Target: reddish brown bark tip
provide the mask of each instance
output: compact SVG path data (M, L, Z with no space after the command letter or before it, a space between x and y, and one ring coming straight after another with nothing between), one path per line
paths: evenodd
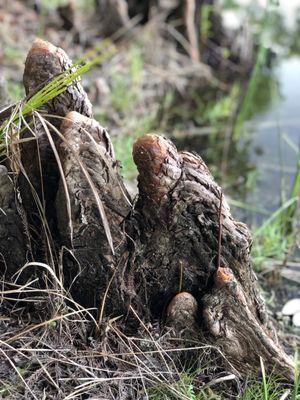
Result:
M24 83L26 94L30 94L50 78L62 72L72 64L69 65L70 61L65 53L62 49L56 47L50 43L41 39L36 39L28 53L25 63L24 76Z
M181 157L178 153L174 145L168 140L163 137L156 134L146 134L138 139L134 144L133 149L133 157L139 172L139 184L140 194L145 196L156 203L160 202L164 195L168 193L174 183L179 179L181 172L180 166L181 162Z
M219 267L215 273L214 276L214 280L216 287L221 287L233 281L234 280L234 276L232 272L229 268L223 267Z
M29 51L27 57L27 61L33 54L37 54L54 53L57 49L57 47L56 47L51 43L47 41L37 38L33 43Z
M69 112L63 120L63 121L61 125L61 131L64 132L68 129L74 126L75 124L90 123L91 120L88 118L75 111L70 111L72 112Z
M68 70L72 67L72 62L63 49L57 47L46 41L40 39L36 39L33 44L26 58L23 79L24 86L27 95L32 95L44 85L50 82L50 80ZM79 112L84 115L92 116L92 107L82 86L80 78L77 78L69 85L66 91L47 103L44 108L51 114L65 116L69 111L74 110ZM56 121L58 127L61 123Z
M162 165L164 162L168 154L168 147L170 146L169 142L162 137L156 134L146 134L138 139L134 144L133 149L133 157L136 164L138 168L139 172L145 170L149 171L150 170L155 174L159 173Z

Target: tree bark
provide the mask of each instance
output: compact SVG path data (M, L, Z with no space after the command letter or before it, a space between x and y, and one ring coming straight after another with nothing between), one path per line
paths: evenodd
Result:
M67 283L72 284L71 292L76 300L86 307L102 306L103 297L109 283L126 251L126 238L125 231L122 226L126 217L130 213L131 204L130 197L123 185L119 172L119 165L115 160L111 142L106 130L95 121L75 112L70 112L60 128L65 140L60 145L59 152L70 202L71 211L69 214L66 205L66 193L61 180L56 201L57 219L62 244L73 251L64 258L64 275ZM116 284L116 279L110 289L106 298L107 307L110 313L114 311L119 299L115 298Z
M130 314L132 307L145 322L165 321L183 336L186 329L197 339L198 335L221 349L227 358L241 375L260 371L260 356L268 367L288 379L292 378L292 362L278 342L260 294L257 279L252 269L250 252L252 240L247 226L234 220L226 200L201 157L187 152L179 152L170 141L156 134L148 134L138 139L133 148L133 157L139 171L138 183L139 193L137 201L133 204L122 182L119 163L116 161L108 132L90 117L89 103L79 83L75 81L67 91L45 106L45 110L64 118L62 124L55 124L49 136L44 128L48 118L33 111L32 117L39 121L33 131L38 139L21 146L22 168L17 182L10 181L5 169L0 170L0 178L5 184L1 185L0 199L4 213L0 214L1 229L0 233L1 269L8 271L8 279L26 260L26 236L14 192L19 189L26 219L31 219L36 250L50 236L47 242L56 256L51 258L54 268L60 269L59 255L63 254L64 285L74 299L85 307L96 307L99 324L111 317L122 315L129 334L136 328ZM29 54L25 67L24 80L27 91L33 90L39 84L64 68L65 52L39 40ZM21 175L29 177L30 190L38 193L47 203L38 222L32 216L33 205L29 201L28 187ZM48 253L35 250L32 256L46 263ZM44 233L37 229L42 224L48 227ZM12 254L8 241L18 250ZM52 136L58 159L51 143ZM56 140L58 126L61 136ZM39 74L46 69L45 75Z
M49 235L56 230L56 214L54 205L58 188L59 176L59 170L55 155L55 147L60 141L59 137L52 129L53 144L51 144L48 135L39 119L34 116L28 119L28 128L22 136L26 141L20 145L21 157L19 180L19 189L21 194L23 207L28 218L28 229L31 235L34 254L35 259L43 258L46 250ZM26 58L23 80L26 95L33 93L50 79L69 69L72 65L71 61L63 50L54 46L48 42L38 39L33 44ZM41 111L52 116L49 120L54 127L59 129L64 116L70 111L75 110L86 116L92 116L92 107L81 85L80 79L76 79L67 89L66 91L41 107ZM39 243L41 229L43 231L44 241L43 246Z
M2 279L12 280L12 279L19 269L25 263L27 251L26 238L24 229L25 223L24 218L25 216L19 213L18 208L20 204L17 198L17 195L12 176L10 176L5 166L0 164L0 275Z

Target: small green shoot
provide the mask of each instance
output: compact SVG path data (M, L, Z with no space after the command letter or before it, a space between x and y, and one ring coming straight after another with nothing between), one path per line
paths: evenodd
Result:
M29 98L27 98L21 102L21 108L20 113L16 113L14 117L7 122L7 120L0 128L0 140L4 138L4 133L7 129L9 124L15 123L20 119L20 115L25 116L31 112L39 108L44 104L61 94L65 91L72 82L90 70L95 65L101 63L108 58L115 54L116 50L113 45L108 46L106 45L103 52L95 57L90 61L82 63L82 58L70 68L61 74L55 77L48 83Z

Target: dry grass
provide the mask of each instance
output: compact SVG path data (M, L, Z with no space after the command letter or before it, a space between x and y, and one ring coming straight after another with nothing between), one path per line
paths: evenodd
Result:
M141 317L131 308L131 315L136 319L136 335L129 335L120 318L95 320L91 309L84 309L72 299L63 285L63 267L61 254L55 254L41 201L35 196L47 239L48 250L53 262L48 264L34 262L26 264L20 269L20 273L29 268L38 268L43 271L43 282L38 282L39 277L22 287L15 283L1 282L0 303L0 397L11 399L85 399L184 399L188 400L218 398L216 393L221 393L219 398L242 397L244 382L228 372L231 367L217 349L202 342L201 337L194 341L176 339L172 331L162 329L157 322L155 326L145 325ZM117 144L120 139L120 147L124 146L124 137L129 136L129 142L125 150L128 155L135 137L144 131L146 126L155 127L161 102L174 91L185 97L193 85L208 81L217 86L221 84L212 77L210 70L202 64L193 63L188 57L178 52L175 45L162 41L161 30L172 36L174 32L157 20L153 20L146 28L135 32L135 40L139 38L137 46L131 46L129 51L126 45L105 62L105 67L99 68L97 77L101 76L111 90L110 96L100 98L96 113L103 115L111 127ZM24 171L20 159L19 146L22 141L20 135L23 129L35 129L25 121L22 110L23 103L19 103L14 109L6 125L2 126L3 148L11 161L14 171ZM35 115L44 125L45 131L56 130L35 110ZM126 72L131 70L128 82L124 85L122 70ZM256 398L250 394L247 399L258 398L263 393L259 385ZM38 103L31 104L29 111L41 104L39 99ZM161 126L168 126L164 116L160 122ZM135 121L130 115L135 107ZM56 269L54 260L60 260ZM109 238L109 226L106 233Z
M174 336L170 330L162 332L159 326L146 326L133 310L139 327L135 335L127 336L119 318L103 320L100 328L88 310L83 309L71 299L62 287L50 266L43 266L53 278L53 286L45 289L36 289L35 282L20 288L17 284L9 284L9 289L1 291L1 308L0 351L2 355L0 363L0 392L3 398L16 399L22 398L47 399L64 399L87 398L87 395L105 399L139 399L155 388L168 388L177 399L189 399L176 387L183 373L193 369L199 391L219 369L215 366L220 364L217 360L221 356L213 347L193 341L182 341ZM191 364L190 359L196 360L199 354L197 364ZM16 299L23 297L22 302Z

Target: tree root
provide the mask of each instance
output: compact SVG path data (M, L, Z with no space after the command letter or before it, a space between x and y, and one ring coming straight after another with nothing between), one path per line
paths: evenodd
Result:
M34 246L33 259L48 263L50 251L38 251L44 242L53 243L51 265L57 271L61 266L58 260L63 260L64 284L75 300L85 307L96 307L99 325L110 317L122 315L129 332L134 328L129 314L133 308L144 321L165 323L179 332L187 331L197 340L198 336L219 348L242 376L260 370L260 356L268 368L290 380L293 374L292 362L278 343L261 297L256 277L252 269L250 252L252 241L248 227L234 220L226 200L201 157L197 155L178 151L170 141L156 134L148 134L138 139L133 148L133 157L139 171L138 184L140 193L134 206L121 180L120 169L107 131L91 118L91 106L80 84L77 80L62 94L44 106L44 112L63 117L63 122L57 120L50 126L51 117L34 112L27 123L36 122L24 135L35 139L21 145L22 166L17 182L10 181L5 168L0 170L1 187L0 192L0 250L2 257L1 272L11 277L26 260L26 231L22 225L15 193L19 190ZM30 51L25 65L24 82L28 94L49 78L69 67L70 61L62 50L39 40ZM13 255L11 245L15 248Z

